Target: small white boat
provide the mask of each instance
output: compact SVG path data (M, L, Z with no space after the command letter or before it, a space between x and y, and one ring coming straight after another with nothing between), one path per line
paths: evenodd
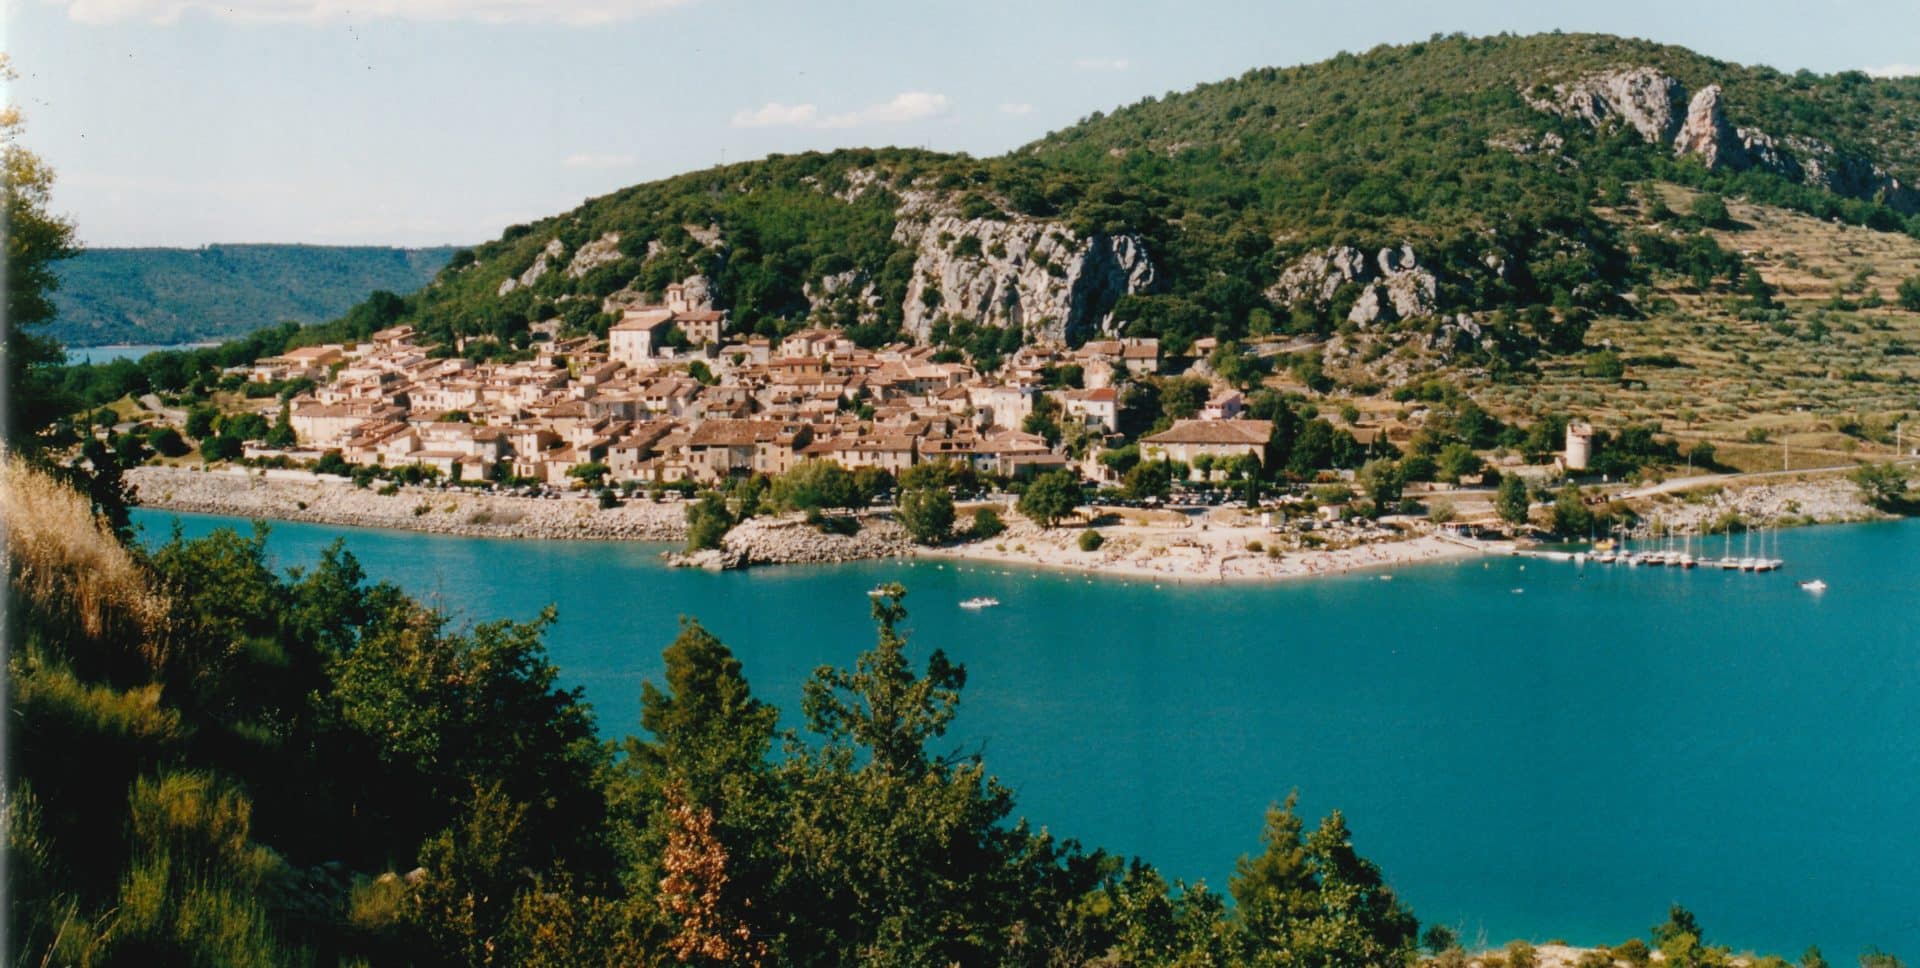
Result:
M867 592L868 596L873 597L882 597L886 595L887 591L885 586L876 586Z
M1002 603L996 598L988 597L975 597L960 601L960 607L974 610L997 606Z
M1825 591L1828 587L1827 583L1823 580L1818 578L1810 580L1798 582L1800 588L1807 591L1817 593Z

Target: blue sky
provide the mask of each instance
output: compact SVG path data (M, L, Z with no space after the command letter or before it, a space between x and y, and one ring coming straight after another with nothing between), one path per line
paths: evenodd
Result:
M1907 69L1920 61L1920 5L1916 0L1497 2L1271 0L1254 2L836 0L4 0L4 44L20 74L8 95L27 115L25 142L58 169L55 208L76 220L82 240L94 245L195 245L213 242L468 243L628 184L777 151L891 143L996 155L1088 114L1260 66L1295 64L1444 32L1606 31L1685 45L1717 57L1793 70Z

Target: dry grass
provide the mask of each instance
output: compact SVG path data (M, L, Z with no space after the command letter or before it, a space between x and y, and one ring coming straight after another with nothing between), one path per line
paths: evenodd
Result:
M1895 426L1920 413L1920 315L1899 310L1893 298L1900 281L1920 274L1920 239L1827 223L1808 216L1733 199L1727 202L1735 227L1711 232L1723 247L1736 251L1776 289L1787 318L1777 322L1742 318L1734 301L1723 293L1698 293L1685 280L1664 280L1651 295L1673 305L1646 319L1600 319L1590 329L1589 343L1610 346L1627 362L1625 383L1583 376L1580 358L1542 361L1540 380L1520 385L1477 384L1474 395L1493 412L1528 419L1552 413L1577 413L1607 426L1654 421L1687 444L1711 440L1721 463L1744 470L1780 470L1789 449L1793 468L1892 457ZM1686 212L1694 194L1676 186L1654 186L1671 208ZM1920 419L1909 430L1920 434Z
M73 490L11 457L0 468L0 525L4 526L11 604L32 611L43 629L93 641L140 641L147 661L158 668L160 633L168 611L165 598L152 590L145 571L93 513L88 501Z

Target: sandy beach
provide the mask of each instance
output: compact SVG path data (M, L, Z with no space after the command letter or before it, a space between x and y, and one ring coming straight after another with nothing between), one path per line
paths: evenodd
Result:
M1222 509L1189 513L1128 511L1101 515L1095 528L1106 539L1096 551L1081 551L1079 541L1087 527L1070 525L1045 530L1001 509L1010 527L996 538L919 551L920 557L1002 563L1027 567L1059 568L1106 575L1181 582L1267 581L1332 575L1472 557L1480 552L1429 534L1399 534L1342 547L1307 550L1282 549L1276 554L1269 547L1281 538L1260 524L1259 517Z

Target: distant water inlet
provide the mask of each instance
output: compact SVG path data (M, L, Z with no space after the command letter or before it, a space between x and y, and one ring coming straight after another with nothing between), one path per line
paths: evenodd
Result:
M989 768L1016 789L1020 812L1059 835L1149 860L1169 875L1223 888L1236 856L1257 849L1263 809L1298 787L1305 811L1345 810L1361 852L1376 860L1424 921L1452 924L1465 939L1610 942L1644 934L1676 900L1696 911L1711 941L1792 955L1815 943L1839 964L1869 945L1920 958L1920 621L1920 521L1783 531L1770 553L1786 563L1778 580L1700 567L1574 567L1496 556L1337 578L1276 584L1169 585L953 563L886 562L719 573L662 568L655 545L491 540L278 524L270 542L280 566L308 565L340 533L374 578L394 580L466 620L530 616L550 601L560 608L551 650L572 682L585 688L607 733L636 731L641 680L661 677L661 654L682 615L697 616L737 652L757 694L797 717L802 682L819 664L848 664L873 641L868 592L885 581L905 583L915 648L940 647L969 667L969 682L951 745L984 752ZM138 512L149 538L165 538L172 515ZM190 536L236 520L184 516ZM1818 576L1831 590L1812 596L1795 584ZM995 608L961 608L966 599L997 599Z
M192 350L218 345L214 343L191 343L171 345L118 345L83 347L67 347L65 351L68 364L104 364L120 359L138 360L147 355L155 352Z

